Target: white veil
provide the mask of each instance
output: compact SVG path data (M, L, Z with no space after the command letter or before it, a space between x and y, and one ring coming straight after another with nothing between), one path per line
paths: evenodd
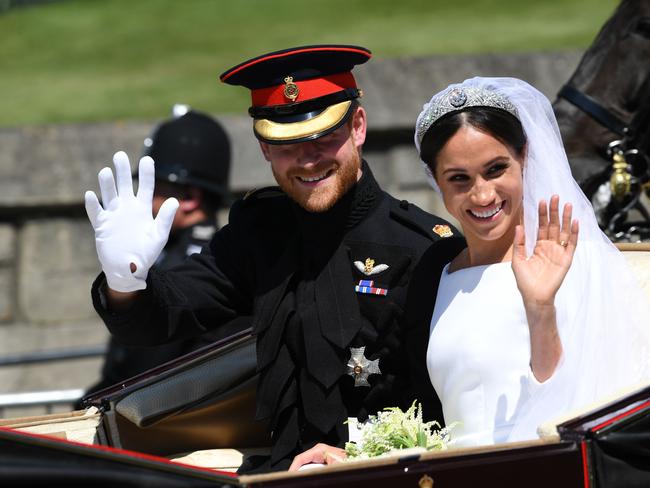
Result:
M552 194L560 195L560 206L565 202L573 203L573 218L579 220L580 230L577 248L571 268L556 297L557 322L564 350L563 359L553 376L543 384L531 386L527 392L522 392L522 402L515 415L515 424L509 440L520 440L533 438L539 425L558 416L586 406L628 387L650 380L650 302L633 275L623 256L598 227L591 205L572 176L555 116L548 98L528 84L515 78L485 78L477 77L449 87L435 98L451 89L461 87L476 87L497 92L506 97L515 105L528 141L527 157L524 168L524 221L527 253L531 254L535 244L538 224L537 206L540 199L549 199ZM423 131L416 129L416 146L419 151ZM421 128L422 119L430 104L426 104L415 127Z

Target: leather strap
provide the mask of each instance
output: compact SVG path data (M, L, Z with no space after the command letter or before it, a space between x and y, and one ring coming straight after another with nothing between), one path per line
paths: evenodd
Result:
M594 99L590 96L580 91L571 85L565 84L558 93L558 97L562 97L580 109L609 130L617 134L622 136L626 135L628 128L627 124L609 111Z

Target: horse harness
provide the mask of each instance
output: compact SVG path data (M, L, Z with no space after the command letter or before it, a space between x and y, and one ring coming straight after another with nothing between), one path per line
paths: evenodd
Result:
M610 185L613 196L621 202L630 192L634 183L640 184L640 190L650 189L650 168L647 147L643 147L641 136L650 122L650 110L639 110L634 116L629 124L626 123L589 95L566 83L559 91L558 96L566 100L581 110L610 131L622 138L613 141L608 145L607 153L612 160L612 174L610 180ZM634 160L633 164L628 160ZM650 139L649 133L646 138ZM650 106L647 102L646 106Z
M628 125L606 108L602 106L599 102L589 95L566 83L559 91L558 96L566 100L590 116L599 123L614 133L624 137L629 130Z

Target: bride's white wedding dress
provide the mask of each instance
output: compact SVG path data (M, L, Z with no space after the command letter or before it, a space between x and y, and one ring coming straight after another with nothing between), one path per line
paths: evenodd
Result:
M523 304L510 262L472 267L448 273L449 264L443 269L432 320L427 355L427 366L432 383L442 402L445 423L460 422L451 432L456 445L470 446L497 443L509 440L514 420L533 392L552 382L552 378L541 385L535 378L530 368L530 337ZM536 438L535 429L530 429L523 437Z

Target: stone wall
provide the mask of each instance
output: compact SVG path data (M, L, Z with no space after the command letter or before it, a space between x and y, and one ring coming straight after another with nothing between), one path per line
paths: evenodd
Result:
M84 190L97 190L97 172L108 163L116 150L123 149L136 159L152 126L151 121L0 129L0 357L14 352L102 344L107 334L95 316L89 300L89 285L99 269L94 249L93 235L83 209ZM444 214L439 199L427 186L412 143L412 125L424 102L449 83L476 75L520 77L534 84L551 99L578 64L580 53L570 52L527 54L373 60L355 71L358 83L365 93L362 102L368 111L369 131L364 153L382 187L400 198L405 198L428 210ZM244 116L220 116L233 140L233 163L230 186L238 195L252 188L274 184L267 162L262 158L251 132L251 120ZM4 368L0 374L0 393L44 389L82 387L95 380L100 363L99 359L46 368L40 375L35 368ZM223 86L217 89L237 89Z

